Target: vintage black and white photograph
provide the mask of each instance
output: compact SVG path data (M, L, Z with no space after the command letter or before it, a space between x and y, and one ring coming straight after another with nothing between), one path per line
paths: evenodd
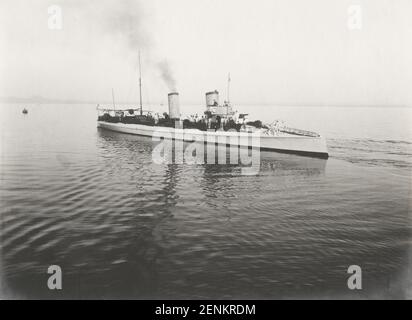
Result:
M302 300L412 300L412 1L408 0L117 0L0 0L0 300L159 300L159 305L150 312L155 316L257 315L259 307L253 304L219 305L217 301ZM215 303L195 309L167 305L170 300L209 300Z

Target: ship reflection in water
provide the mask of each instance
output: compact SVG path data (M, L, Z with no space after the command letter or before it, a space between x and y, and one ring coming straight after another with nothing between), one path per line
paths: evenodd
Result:
M28 134L10 142L19 147L2 158L3 178L7 183L2 184L2 290L6 296L40 298L263 298L312 297L373 297L379 295L400 297L404 294L401 284L407 266L408 210L407 178L386 179L387 174L379 168L363 168L333 158L329 160L262 152L257 175L242 175L241 165L198 164L155 164L151 158L154 147L152 139L79 126L82 139L71 139L70 130L55 130L67 142L63 145ZM352 264L365 266L364 281L369 285L360 293L347 292L347 267ZM53 263L61 266L63 273L63 290L56 292L47 289L47 267ZM15 155L25 150L30 151L30 157ZM48 144L33 147L33 139ZM30 130L30 123L21 129Z
M327 160L314 157L303 156L267 151L260 151L243 148L206 144L202 144L194 142L189 143L185 142L166 140L158 141L149 137L139 136L133 136L100 129L99 134L101 138L106 139L109 143L112 141L117 142L116 136L129 141L132 145L135 141L139 146L144 146L146 152L152 153L152 160L156 147L162 144L160 158L162 164L190 166L194 166L199 169L203 169L203 176L214 175L219 178L242 175L255 175L259 176L266 175L286 175L290 174L297 175L307 175L307 176L324 174L327 162ZM200 164L195 152L191 153L189 159L187 159L187 151L190 146L192 150L202 150L199 156L203 163ZM135 147L131 146L131 157L135 151ZM242 171L241 168L253 168L253 170L248 170ZM175 149L175 143L183 145ZM213 155L209 158L209 152ZM234 157L231 153L235 153Z

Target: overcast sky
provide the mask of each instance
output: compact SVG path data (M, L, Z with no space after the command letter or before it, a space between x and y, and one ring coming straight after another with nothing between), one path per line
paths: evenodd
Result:
M53 98L104 101L111 100L111 88L115 89L116 99L126 101L138 101L137 59L139 47L142 53L143 93L145 103L152 104L166 100L168 91L177 89L183 102L204 103L204 92L217 89L225 96L227 73L231 73L231 100L236 103L264 103L278 105L412 105L412 0L254 0L148 0L144 1L88 0L0 0L0 96L30 97L36 95ZM47 8L57 4L62 10L62 29L50 29L50 16ZM361 29L358 12L348 8L352 5L361 5Z

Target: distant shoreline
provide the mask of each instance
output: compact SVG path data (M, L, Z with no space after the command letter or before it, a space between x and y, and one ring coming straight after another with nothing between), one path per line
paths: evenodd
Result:
M0 97L0 104L45 104L43 105L57 104L62 105L60 104L78 105L82 104L95 105L112 105L112 101L93 101L71 100L63 100L43 98L42 99L24 98L4 98ZM273 103L236 103L236 105L241 106L248 106L271 107L301 107L336 108L412 108L412 106L404 105L387 105L389 106L381 105L326 105L322 104L316 105L296 105ZM115 103L117 105L131 106L139 104L136 102L124 102L120 101ZM185 105L201 105L201 102L187 102L181 104ZM150 103L150 105L166 105L166 102L156 102L154 103Z

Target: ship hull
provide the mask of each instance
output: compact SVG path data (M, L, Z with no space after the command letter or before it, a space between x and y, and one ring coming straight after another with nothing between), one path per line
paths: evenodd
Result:
M267 151L291 154L295 154L312 157L326 159L329 157L325 139L322 137L314 137L291 135L274 136L260 135L258 139L248 139L251 135L247 133L239 132L213 131L202 131L194 129L182 129L165 127L151 126L135 124L113 123L98 121L98 127L103 129L121 133L152 137L156 136L168 139L191 141L204 141L208 143L223 144L234 146L258 148L262 151Z

